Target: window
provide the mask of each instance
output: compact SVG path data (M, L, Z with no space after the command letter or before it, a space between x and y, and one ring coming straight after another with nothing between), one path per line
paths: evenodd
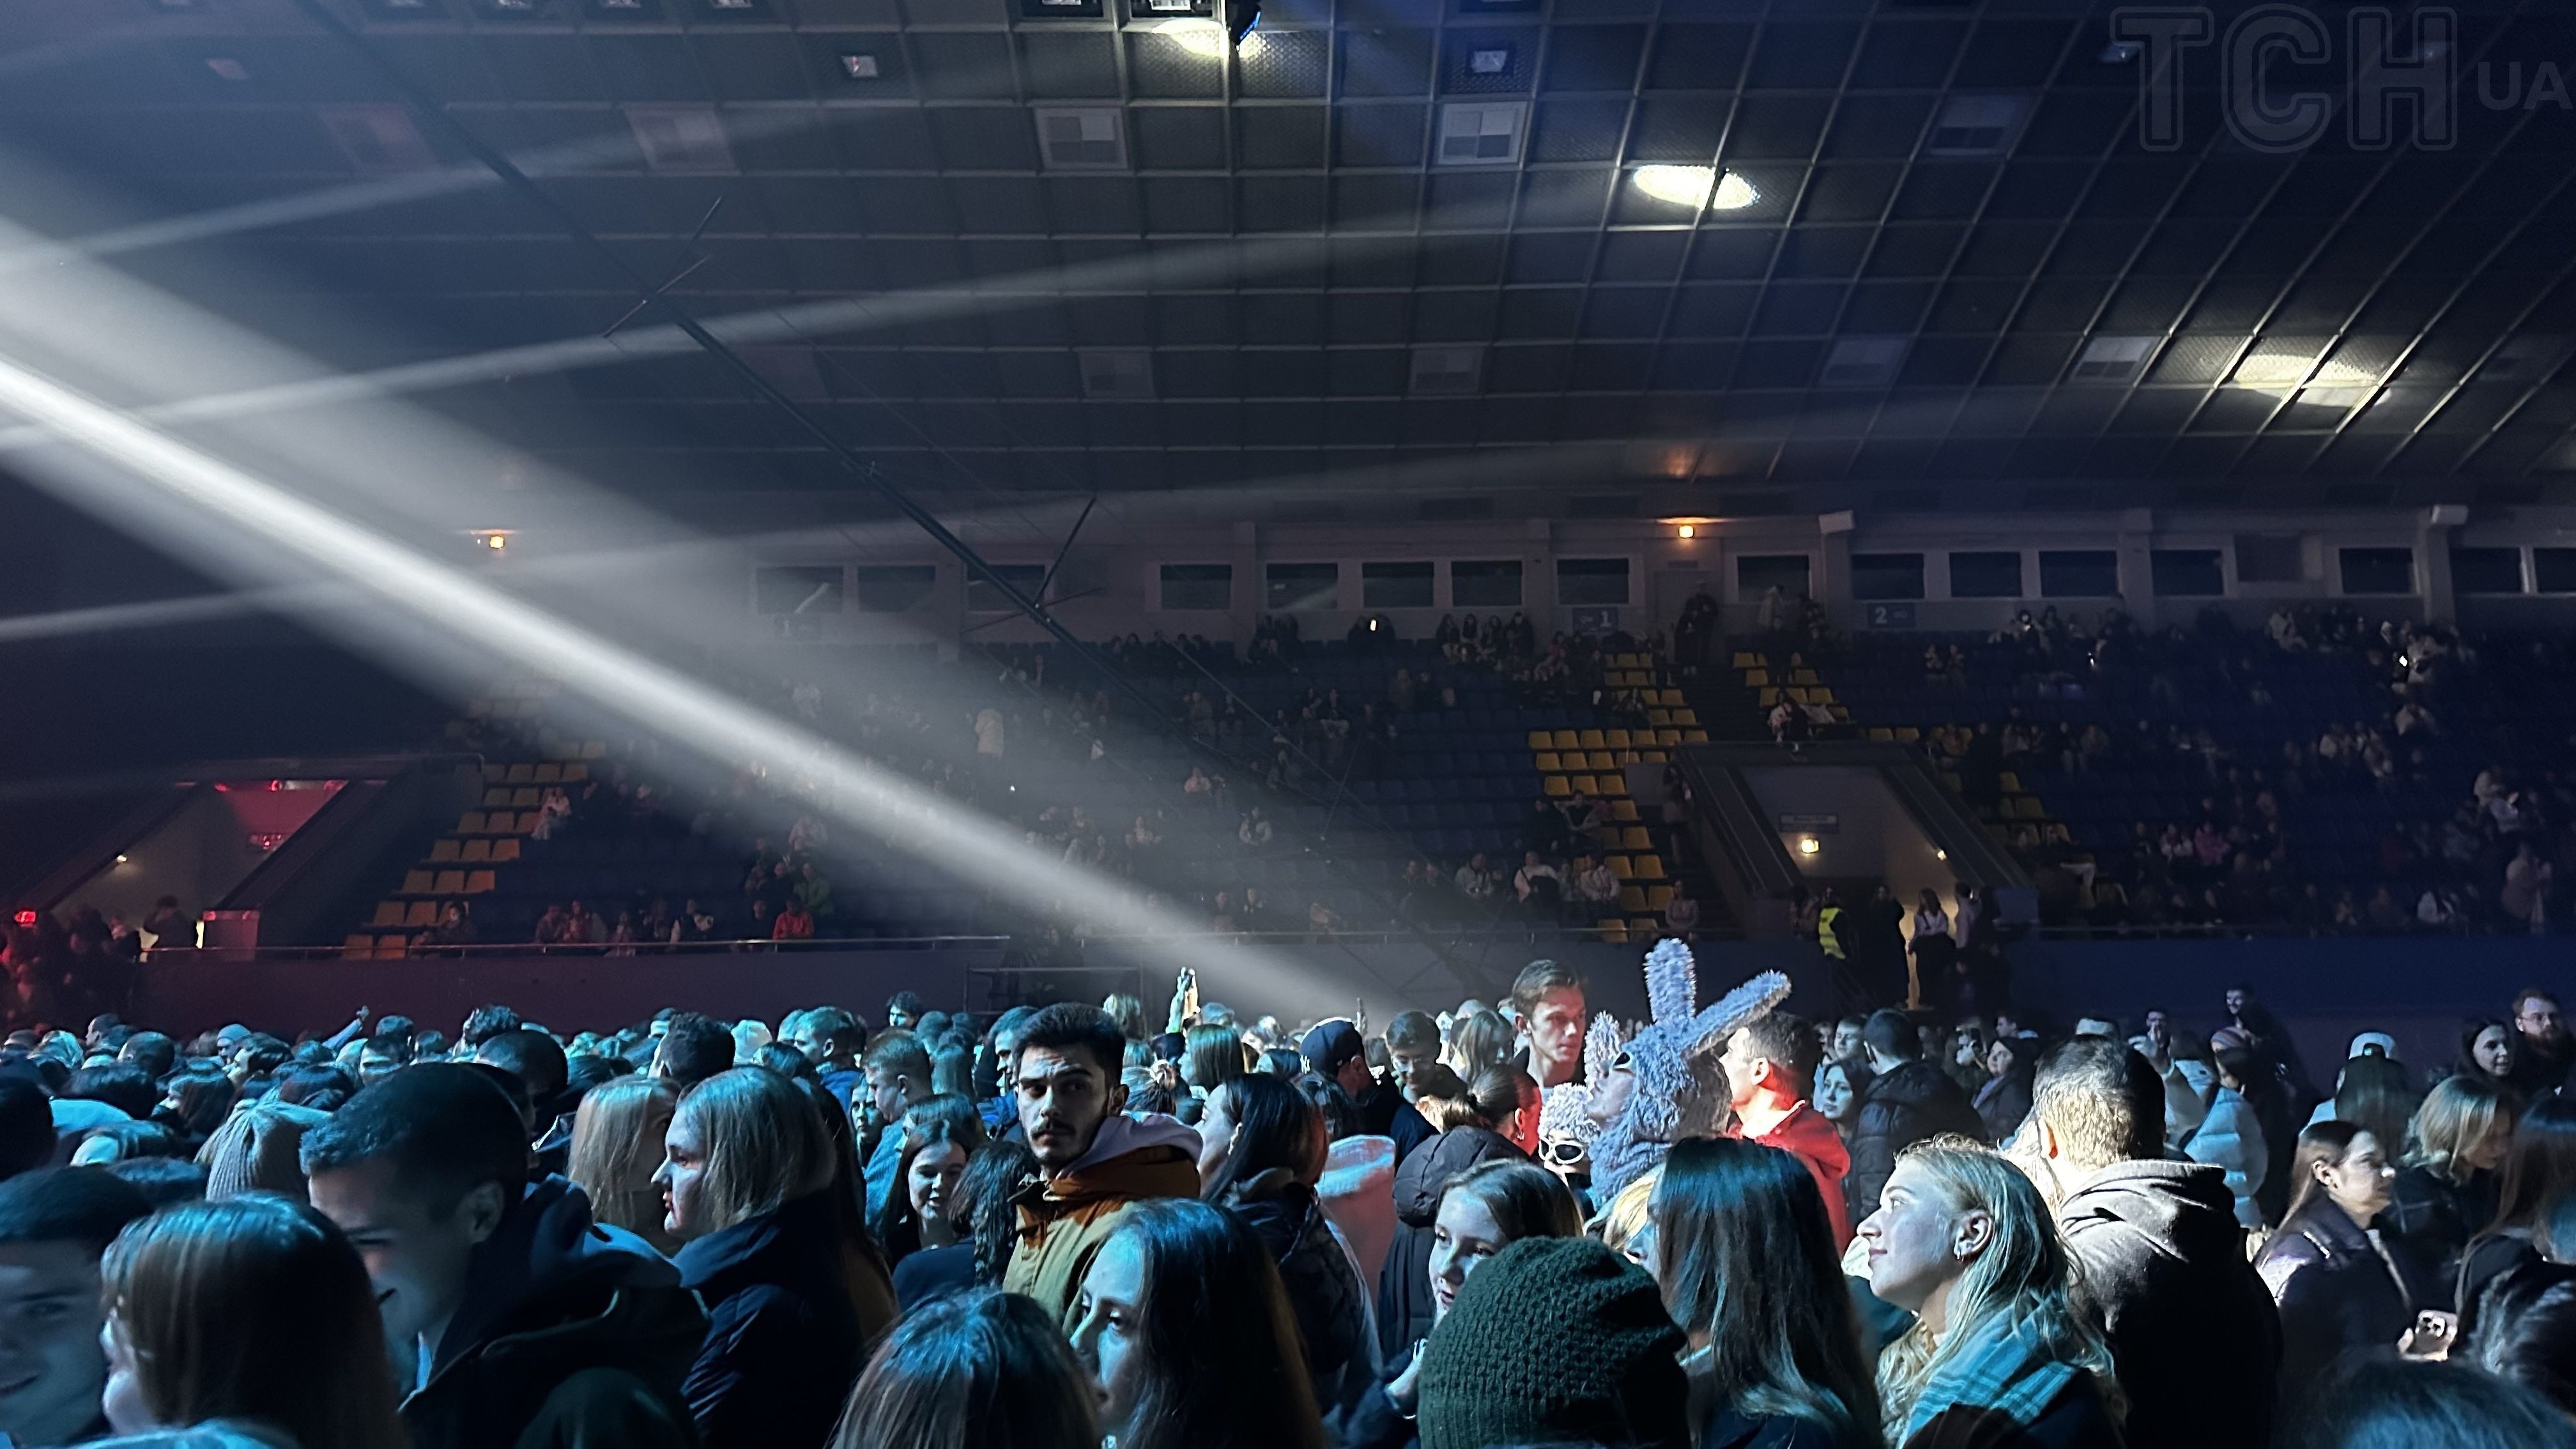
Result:
M1363 604L1369 609L1430 608L1434 603L1434 565L1429 562L1370 562L1362 564Z
M2151 551L2150 560L2153 593L2160 597L2220 597L2225 593L2221 551L2214 549L2182 550L2159 550Z
M1557 560L1558 600L1559 606L1625 605L1629 599L1630 560L1626 559L1566 559Z
M2519 594L2524 592L2520 549L2512 547L2453 547L2450 552L2453 589L2459 594Z
M2533 548L2533 573L2535 592L2547 594L2576 593L2576 548L2552 547Z
M2414 562L2411 548L2343 548L2338 551L2342 590L2346 595L2403 595L2415 592Z
M2022 556L2017 552L1952 552L1948 557L1951 596L1958 598L2017 598L2022 596Z
M1046 580L1047 566L1038 564L995 564L992 569L1023 598L1035 601ZM1015 611L1017 607L1002 591L983 579L969 575L966 591L966 606L971 613L1006 613Z
M1451 563L1452 605L1460 609L1520 608L1522 601L1522 563L1517 560L1459 561Z
M2116 552L2109 550L2042 550L2038 556L2042 597L2051 598L2092 598L2113 597L2119 594Z
M1925 597L1924 555L1917 553L1856 554L1851 555L1852 593L1856 600L1918 600Z
M1737 558L1738 597L1747 601L1758 600L1776 586L1784 596L1802 598L1809 596L1811 558L1804 554L1790 555L1742 555Z
M1225 610L1231 608L1232 565L1228 564L1165 564L1160 566L1160 608L1167 610Z
M1337 603L1339 564L1328 563L1272 563L1267 566L1266 608L1273 610L1304 611L1330 609Z
M760 566L753 569L753 595L755 612L762 615L828 614L844 611L843 570L837 565L822 566Z
M860 612L898 613L910 610L928 598L936 582L936 566L923 565L860 565L854 571L854 602Z
M2236 573L2239 583L2297 583L2305 577L2302 542L2298 535L2238 534L2235 539Z

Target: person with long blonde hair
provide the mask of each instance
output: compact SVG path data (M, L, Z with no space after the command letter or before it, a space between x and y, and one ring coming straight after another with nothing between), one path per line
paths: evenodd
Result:
M2078 1268L2063 1247L2046 1201L2025 1175L1991 1150L1963 1138L1937 1137L1901 1153L1876 1209L1856 1232L1866 1246L1870 1287L1879 1297L1916 1315L1916 1323L1879 1355L1877 1383L1888 1444L1962 1446L2006 1441L2016 1432L2068 1449L2117 1449L2117 1390L2108 1349L2082 1304Z
M637 1074L610 1079L586 1092L576 1112L566 1176L589 1197L594 1221L635 1233L666 1257L678 1251L678 1240L666 1231L662 1192L652 1179L680 1093L667 1079Z
M2448 1299L2468 1240L2495 1219L2498 1205L2498 1173L2512 1142L2515 1118L2504 1089L2490 1077L2455 1075L2434 1085L2417 1109L2409 1133L2404 1165L2390 1185L2390 1204L2377 1220L2381 1232L2408 1246Z
M108 1377L102 1403L110 1425L124 1435L202 1428L209 1442L248 1442L283 1449L404 1449L409 1441L396 1414L396 1387L368 1270L339 1228L310 1206L261 1193L214 1203L183 1204L129 1225L107 1252L102 1271Z

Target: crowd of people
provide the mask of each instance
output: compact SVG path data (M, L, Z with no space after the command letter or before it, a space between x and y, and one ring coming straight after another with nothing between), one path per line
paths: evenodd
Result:
M2463 1034L2460 1060L2424 1074L2365 1032L2329 1090L2312 1089L2291 1035L2248 988L2231 988L2204 1036L2161 1011L2129 1024L1876 1014L1811 1024L1784 1011L1786 979L1760 975L1704 1003L1690 951L1669 941L1647 953L1643 1022L1592 1013L1582 977L1538 960L1500 997L1386 1022L1244 1020L1183 978L1158 1017L1132 996L968 1016L893 997L877 1028L837 1005L733 1024L678 1010L618 1030L559 1032L486 1005L447 1034L392 1016L286 1039L236 1024L186 1040L108 1018L0 1041L0 1427L15 1447L105 1442L138 1449L478 1449L492 1445L813 1446L817 1449L1480 1449L1547 1444L1723 1449L1846 1446L2576 1446L2576 1270L2562 1250L2576 1206L2576 1108L2558 1094L2576 1057L2554 996L2537 988Z

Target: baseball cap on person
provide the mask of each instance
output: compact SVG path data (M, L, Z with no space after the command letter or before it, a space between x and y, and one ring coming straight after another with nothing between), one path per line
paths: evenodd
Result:
M1308 1031L1301 1042L1301 1053L1309 1069L1329 1077L1337 1073L1346 1062L1365 1053L1365 1044L1356 1027L1347 1020L1336 1019L1319 1024Z
M2352 1039L2347 1055L2348 1059L2360 1057L2375 1052L2394 1061L2397 1056L2397 1046L2393 1037L2385 1032L2367 1031L2357 1035Z

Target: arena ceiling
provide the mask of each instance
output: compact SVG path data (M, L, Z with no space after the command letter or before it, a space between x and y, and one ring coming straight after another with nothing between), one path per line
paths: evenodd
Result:
M2576 110L2576 18L2560 0L2397 10L2397 63L2375 67L2362 10L2325 3L2230 49L2242 5L2207 12L2170 93L2142 86L2159 42L2121 42L2112 7L2061 0L1266 0L1250 39L1229 54L1222 12L1167 0L327 0L360 43L330 33L292 0L86 0L0 12L0 139L123 199L107 210L28 200L5 211L356 371L616 333L612 348L434 380L424 399L597 480L643 493L849 489L842 466L713 360L657 344L628 284L532 203L481 177L464 147L373 63L390 64L458 124L514 157L631 267L740 342L752 363L858 455L921 487L1047 493L1366 481L1441 505L1497 479L1605 498L1688 489L1712 513L1790 508L2576 502ZM2449 86L2450 103L2372 102L2377 84Z

